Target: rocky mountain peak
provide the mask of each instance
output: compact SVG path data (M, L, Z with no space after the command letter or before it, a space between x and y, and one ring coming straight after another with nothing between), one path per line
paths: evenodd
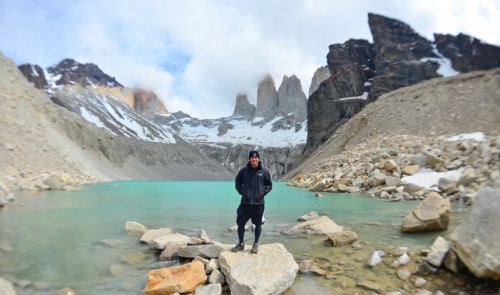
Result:
M342 44L331 44L327 56L327 62L330 75L323 71L322 77L329 76L321 82L312 83L311 87L318 85L311 93L308 102L308 136L304 155L308 154L328 139L342 124L380 96L400 88L410 86L429 79L457 74L457 70L463 73L474 70L485 70L500 66L500 48L496 46L485 44L475 38L460 34L456 36L435 34L435 43L428 40L418 34L408 25L398 20L371 13L367 16L369 25L374 41L373 45L365 40L352 39ZM448 67L450 59L453 68Z
M33 83L36 88L41 89L47 89L48 87L48 82L46 78L43 70L40 66L32 64L25 64L18 66L18 68L21 72L27 79L28 81Z
M478 39L461 33L456 36L448 34L434 34L436 46L440 53L451 60L453 68L461 72L468 72L478 70L488 70L496 67L500 67L500 47L484 43Z
M135 89L133 92L134 100L133 107L135 111L143 115L147 118L151 118L157 115L164 115L170 113L158 97L155 92L143 89Z
M322 66L317 69L314 74L312 78L309 90L309 96L316 91L321 83L330 77L330 72L327 66Z
M305 120L307 116L307 98L303 92L300 80L295 74L290 77L284 75L283 80L278 90L278 115L286 116L294 112L295 122L301 122Z
M66 85L79 84L83 86L93 86L97 85L111 87L116 87L123 86L113 77L111 77L104 73L97 65L90 63L82 64L70 58L63 60L55 66L50 67L46 70L53 76L58 77L56 81L56 85Z
M261 81L258 86L257 95L257 105L255 115L255 117L262 117L266 120L270 120L276 116L278 108L278 95L273 78L268 74Z
M248 99L246 94L238 94L236 98L236 103L234 111L232 115L233 117L240 116L245 117L243 118L249 119L253 118L254 114L255 114L256 108L255 106L249 103Z
M433 78L440 77L437 71L440 65L437 61L431 60L439 57L434 50L431 42L418 34L408 25L398 20L370 13L368 17L370 29L373 37L375 50L375 70L378 76L373 80L370 95L371 100L375 99L382 94L406 86L412 85L425 80Z

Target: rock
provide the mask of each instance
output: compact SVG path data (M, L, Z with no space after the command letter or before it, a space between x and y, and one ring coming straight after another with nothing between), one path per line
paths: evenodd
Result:
M407 166L403 168L402 172L406 175L413 175L417 173L420 169L420 165L416 164L408 166Z
M381 288L382 287L378 284L372 281L365 280L365 281L358 282L356 285L366 289L369 290L375 291L379 291Z
M172 232L172 230L168 228L162 228L158 229L152 229L148 230L141 236L140 241L144 243L150 244L151 243L156 239L162 236L173 233Z
M74 290L70 288L66 287L67 288L63 288L57 291L56 291L55 295L78 295L78 293Z
M122 255L120 258L122 261L128 264L133 265L138 264L142 262L146 259L146 255L144 253L138 252L132 252Z
M149 119L153 119L157 115L165 115L169 114L169 112L161 100L154 91L147 90L138 88L140 89L134 89L133 94L133 109L140 114Z
M463 263L464 263L471 273L480 278L500 279L500 237L498 234L498 224L500 224L500 189L485 188L480 190L473 205L469 214L459 226L451 233L450 238L453 244L453 247Z
M297 220L302 222L311 220L319 217L318 213L315 211L311 211L311 212L298 218Z
M365 264L366 266L373 267L382 262L381 253L381 251L377 250L372 253L372 254Z
M204 268L203 263L199 261L193 261L193 262L174 267L153 270L148 273L148 281L143 291L145 294L160 295L168 295L174 293L186 293L193 292L199 286L205 284L207 277Z
M170 233L172 234L167 234L159 237L148 243L149 244L156 248L156 249L163 250L167 244L174 246L184 246L188 245L191 241L191 237L178 233Z
M320 180L322 181L318 181L315 185L310 188L310 191L317 192L323 191L325 189L326 185L326 180Z
M440 267L446 255L450 249L451 245L451 242L447 241L443 238L441 237L437 237L435 241L434 241L432 245L429 253L427 256L426 261L431 265L436 268Z
M226 281L224 275L219 269L214 269L211 273L209 277L209 283L212 284L217 284L215 283L224 284Z
M257 109L256 107L255 117L262 117L265 121L273 118L276 116L278 108L278 95L273 78L269 75L265 75L267 76L259 83L257 91Z
M14 287L10 282L5 279L1 277L0 278L0 291L2 295L17 295L17 293Z
M410 263L410 257L406 254L408 253L404 253L395 261L391 264L391 266L396 267L407 264L409 261Z
M247 252L241 252L235 253L227 251L222 253L219 257L219 263L228 283L231 294L245 295L262 294L276 295L284 293L293 283L298 270L298 266L293 257L285 248L282 244L266 244L260 245L258 255L252 255Z
M328 237L332 245L332 246L337 247L351 244L356 241L357 241L358 237L358 236L355 232L342 230L342 231L328 235Z
M317 265L317 264L310 260L302 260L300 261L299 262L299 271L302 273L310 273L316 275L323 276L327 273L326 270L323 269Z
M278 111L277 115L285 116L291 113L293 113L295 123L296 122L302 122L307 119L307 98L302 90L301 83L297 76L293 75L290 77L284 76L281 84L278 90Z
M215 244L209 244L205 245L193 245L182 247L178 249L178 255L181 257L190 258L194 258L198 256L209 259L214 258L218 258L218 257L222 251L228 250L232 247L229 245L224 245L226 246Z
M407 269L403 268L397 271L397 275L401 280L405 280L405 281L409 279L411 275L411 274Z
M291 234L296 235L315 235L326 236L343 231L343 227L338 225L332 220L326 216L322 216L317 218L304 222L294 226L288 230Z
M198 286L195 290L195 291L194 295L218 295L222 294L222 287L221 283L211 283L207 285Z
M314 74L310 85L309 92L308 96L309 96L316 91L321 83L330 77L330 72L327 66L322 66L317 69Z
M255 106L249 103L248 99L246 94L238 94L236 98L236 104L232 116L241 116L245 118L249 119L253 118L256 108Z
M424 190L425 188L415 184L411 183L403 183L404 191L410 194L416 193L416 192Z
M401 226L401 231L406 232L433 231L446 229L448 226L449 220L450 200L445 199L435 192L430 192L423 201L421 201L413 211L406 216Z
M142 235L143 234L148 230L145 226L135 221L127 221L125 226L125 230L130 233L137 233Z

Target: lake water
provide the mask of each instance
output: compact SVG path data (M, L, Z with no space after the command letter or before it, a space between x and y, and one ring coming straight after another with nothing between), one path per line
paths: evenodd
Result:
M233 182L125 182L121 181L86 186L80 191L44 191L40 193L19 193L15 200L0 210L0 277L38 282L29 287L38 292L66 287L74 288L80 295L91 294L140 294L146 282L147 267L156 261L155 255L144 245L139 243L139 237L127 234L125 228L126 221L136 221L150 228L166 227L191 235L198 235L203 228L211 239L230 244L237 243L237 234L227 229L235 225L236 211L240 199L235 190ZM323 193L327 198L317 198L314 193L307 190L288 186L283 182L275 182L272 191L266 198L265 223L260 243L282 243L297 258L326 256L332 247L327 247L317 239L294 238L280 233L278 229L297 224L297 218L312 211L328 216L338 224L357 233L361 241L383 245L404 246L414 249L428 248L437 235L446 236L454 226L453 219L449 230L444 232L420 234L401 234L399 228L404 217L416 206L417 202L389 202L357 194L343 194ZM124 263L121 258L134 251L140 251L146 254L146 261L132 265ZM297 280L297 290L314 283L303 279ZM253 243L253 233L246 234L246 244ZM102 240L118 240L111 245L105 245Z

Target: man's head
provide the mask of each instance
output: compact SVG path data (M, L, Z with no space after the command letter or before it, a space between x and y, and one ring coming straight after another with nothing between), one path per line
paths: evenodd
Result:
M260 161L259 151L253 150L249 152L249 159L250 165L254 168L258 166Z

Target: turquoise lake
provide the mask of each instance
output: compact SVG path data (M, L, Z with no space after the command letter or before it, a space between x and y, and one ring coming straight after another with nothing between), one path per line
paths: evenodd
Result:
M186 234L197 236L202 228L212 239L228 244L236 244L237 234L228 230L235 225L236 211L240 198L234 188L234 182L132 182L120 181L85 186L81 191L44 191L36 194L27 192L18 193L15 200L0 210L0 277L38 282L38 289L56 289L69 286L81 294L140 294L146 282L148 266L157 261L154 254L147 245L139 244L139 237L127 234L125 228L126 221L136 221L150 228L167 227ZM283 182L274 182L272 191L266 198L265 223L260 243L282 243L296 258L314 256L328 255L329 248L317 239L294 238L280 233L280 229L297 224L297 218L312 211L328 216L338 224L357 233L361 241L383 245L404 246L414 249L428 248L437 235L445 236L454 228L453 221L448 231L422 234L402 234L399 230L402 220L418 203L414 201L390 202L357 194L322 193L326 198L317 198L316 194L307 190L288 186ZM127 265L120 258L133 251L140 251L146 254L145 261L137 265ZM244 238L247 244L253 243L253 233L249 231ZM105 245L102 240L114 240L114 245Z

